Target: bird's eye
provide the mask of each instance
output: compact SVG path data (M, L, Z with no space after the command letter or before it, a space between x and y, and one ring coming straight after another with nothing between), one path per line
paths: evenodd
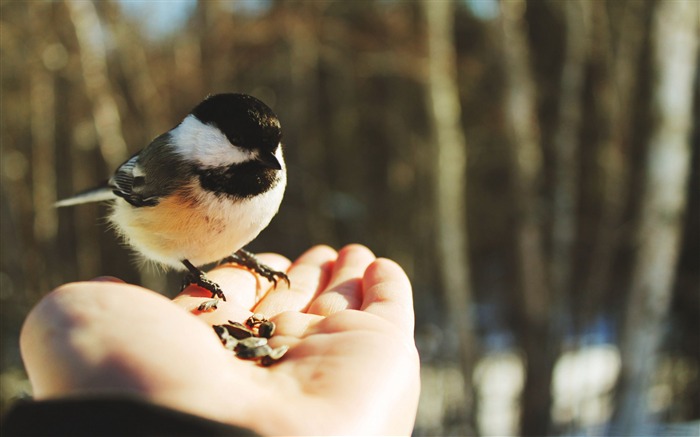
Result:
M134 177L133 182L133 186L135 187L139 187L144 185L145 183L145 177L141 176L136 176L138 177Z

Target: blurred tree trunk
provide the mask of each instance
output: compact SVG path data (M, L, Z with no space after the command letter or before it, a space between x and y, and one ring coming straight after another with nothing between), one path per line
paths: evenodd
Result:
M526 372L522 398L521 421L521 435L548 435L550 419L553 354L549 348L555 346L544 340L549 338L549 301L551 294L547 278L539 210L538 210L542 160L541 142L536 107L536 92L531 67L530 51L528 47L524 14L526 5L524 1L501 2L502 47L505 75L505 117L513 148L512 157L513 186L516 212L515 219L517 246L517 259L520 284L519 326L516 335L520 338L526 357Z
M112 93L107 67L107 59L103 31L94 4L88 1L68 0L67 4L71 19L74 25L79 46L81 61L87 94L93 106L93 115L100 148L104 159L111 169L115 169L129 156L122 133L121 121L117 104Z
M202 40L208 31L205 8L209 2L198 2L190 22L177 37L174 41L173 54L172 75L174 79L170 88L165 94L166 99L174 98L176 94L180 94L179 99L195 102L201 100L210 90L208 76L204 74L205 68L205 63ZM170 66L161 67L162 75ZM187 84L181 88L179 84Z
M224 78L227 68L221 68L235 63L230 60L236 56L234 52L224 51L228 39L226 35L217 34L217 29L222 20L230 17L230 13L224 10L224 2L216 1L198 1L194 15L194 26L189 27L190 37L190 42L198 44L199 63L195 62L190 71L191 75L189 79L194 81L201 89L200 94L207 94L221 91L223 87L232 85L226 81L233 77ZM197 101L205 96L201 95L193 100ZM223 52L227 55L222 56Z
M620 15L608 14L606 2L592 2L592 37L591 52L592 62L598 64L602 71L600 80L596 87L594 111L597 116L597 130L600 135L598 157L602 187L600 212L589 265L581 292L585 297L581 315L584 319L589 318L597 312L611 286L615 255L620 245L620 228L623 214L630 187L629 172L630 160L624 159L628 153L633 115L634 90L638 85L637 73L644 36L646 8L651 6L652 2L626 2ZM620 22L619 33L616 38L608 28L608 23L612 20Z
M466 214L467 192L466 185L467 157L466 144L461 123L461 107L457 80L456 55L454 43L454 2L422 2L427 22L428 58L429 76L427 90L435 145L434 192L435 206L435 224L437 228L437 246L441 278L445 292L450 321L458 331L463 378L466 390L467 411L473 411L474 395L471 381L477 345L474 330Z
M697 71L699 6L696 1L664 1L657 4L652 28L654 85L652 107L654 123L649 142L638 238L638 248L620 346L622 359L618 410L615 414L623 435L642 435L648 412L647 400L657 366L665 320L669 306L679 248L682 220L687 201L686 186L689 173L692 102L694 79Z
M65 4L75 31L85 91L91 105L93 122L97 139L97 148L111 172L127 158L128 153L123 135L120 115L112 91L107 66L107 58L103 30L94 4L88 1L68 0ZM80 208L75 211L76 246L78 270L78 276L82 278L91 277L101 274L103 266L101 257L99 233L94 224L95 215L86 208ZM95 169L84 164L87 158L93 156L92 149L96 146L91 142L82 150L78 148L71 148L73 165L72 180L81 182L76 184L75 191L88 188L82 181L95 182Z
M310 27L310 23L316 23L324 5L312 2L290 3L283 4L287 16L284 21L288 38L290 74L289 98L291 102L291 110L286 118L286 130L291 131L291 137L304 140L304 154L296 161L304 164L297 176L303 189L301 195L306 205L314 205L321 209L323 205L327 205L332 194L328 181L332 179L331 170L334 166L329 156L331 150L324 146L321 134L323 130L318 121L325 118L319 106L320 96L319 90L322 49L318 36L318 26ZM306 230L313 242L324 242L332 245L337 244L337 235L332 225L317 214L305 214ZM297 153L291 149L288 153Z
M129 97L133 99L136 110L134 115L144 127L141 131L145 131L150 137L138 139L142 141L147 141L159 134L163 128L169 126L170 122L167 116L166 97L159 89L153 78L154 74L148 60L146 49L139 39L139 35L133 32L131 25L124 17L120 6L114 2L106 2L101 4L105 21L104 25L109 29L115 40L117 56L124 73L124 87ZM146 145L141 143L137 148ZM128 131L126 131L128 143Z
M579 149L582 114L582 93L585 75L587 47L587 27L590 23L588 3L576 0L554 3L563 11L566 44L565 42L563 65L559 87L558 124L554 133L554 159L555 175L553 191L552 242L550 257L551 279L553 298L550 309L560 314L570 312L569 297L572 292L572 277L577 229L577 208L578 204L580 160ZM566 320L555 315L552 329L554 340L558 342L563 326L556 322Z
M56 164L55 153L56 87L53 72L49 70L51 45L54 36L50 30L51 4L47 3L31 2L29 6L31 21L30 25L36 37L32 40L33 50L33 57L28 74L30 83L29 96L31 140L31 160L33 219L33 234L37 245L30 248L32 252L29 257L32 263L31 271L37 272L35 289L45 291L55 282L54 273L45 263L57 258L55 243L58 225L56 209L53 205L56 200Z

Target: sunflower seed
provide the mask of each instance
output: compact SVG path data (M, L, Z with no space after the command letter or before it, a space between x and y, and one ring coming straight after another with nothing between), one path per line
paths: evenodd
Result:
M259 313L253 313L246 321L246 325L251 328L264 322L267 321L266 317L263 315Z
M239 350L256 348L267 344L267 339L258 337L249 337L238 341L238 348Z
M275 331L276 326L274 322L270 321L263 321L258 327L258 336L266 338L271 338L273 335Z
M220 301L220 299L216 298L212 299L210 299L201 303L196 310L201 311L207 311L218 308L218 304Z
M255 336L255 332L244 325L238 322L234 322L229 320L229 324L220 325L223 326L227 329L228 333L237 339L241 339Z
M236 351L236 356L243 359L252 359L256 358L265 357L269 355L273 351L271 347L267 344L263 344L256 347L250 348L241 348Z
M289 345L284 345L277 348L271 350L267 356L262 357L260 364L266 367L276 363L278 361L284 356L289 349Z
M238 344L238 340L230 335L225 325L214 325L213 327L223 344L226 349L230 350L234 350Z

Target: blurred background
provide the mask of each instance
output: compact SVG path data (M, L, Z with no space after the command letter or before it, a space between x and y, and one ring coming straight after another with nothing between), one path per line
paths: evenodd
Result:
M282 122L290 182L281 212L249 249L278 252L294 259L313 244L364 243L379 255L396 259L413 281L423 388L414 435L700 435L700 168L698 41L699 4L694 1L500 1L493 0L419 1L11 1L0 2L1 212L0 318L2 330L0 392L3 411L17 397L30 393L18 351L19 328L30 307L61 283L110 274L173 296L182 277L142 269L105 223L105 206L91 205L56 211L53 202L104 180L126 158L175 125L207 94L227 91L253 94L273 108Z

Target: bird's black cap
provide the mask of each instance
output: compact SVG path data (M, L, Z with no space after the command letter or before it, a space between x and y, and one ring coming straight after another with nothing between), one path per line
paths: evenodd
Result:
M276 114L264 103L250 95L233 93L210 95L190 112L203 123L216 126L228 139L232 144L245 149L254 150L258 149L271 152L275 150L281 139L281 126Z

